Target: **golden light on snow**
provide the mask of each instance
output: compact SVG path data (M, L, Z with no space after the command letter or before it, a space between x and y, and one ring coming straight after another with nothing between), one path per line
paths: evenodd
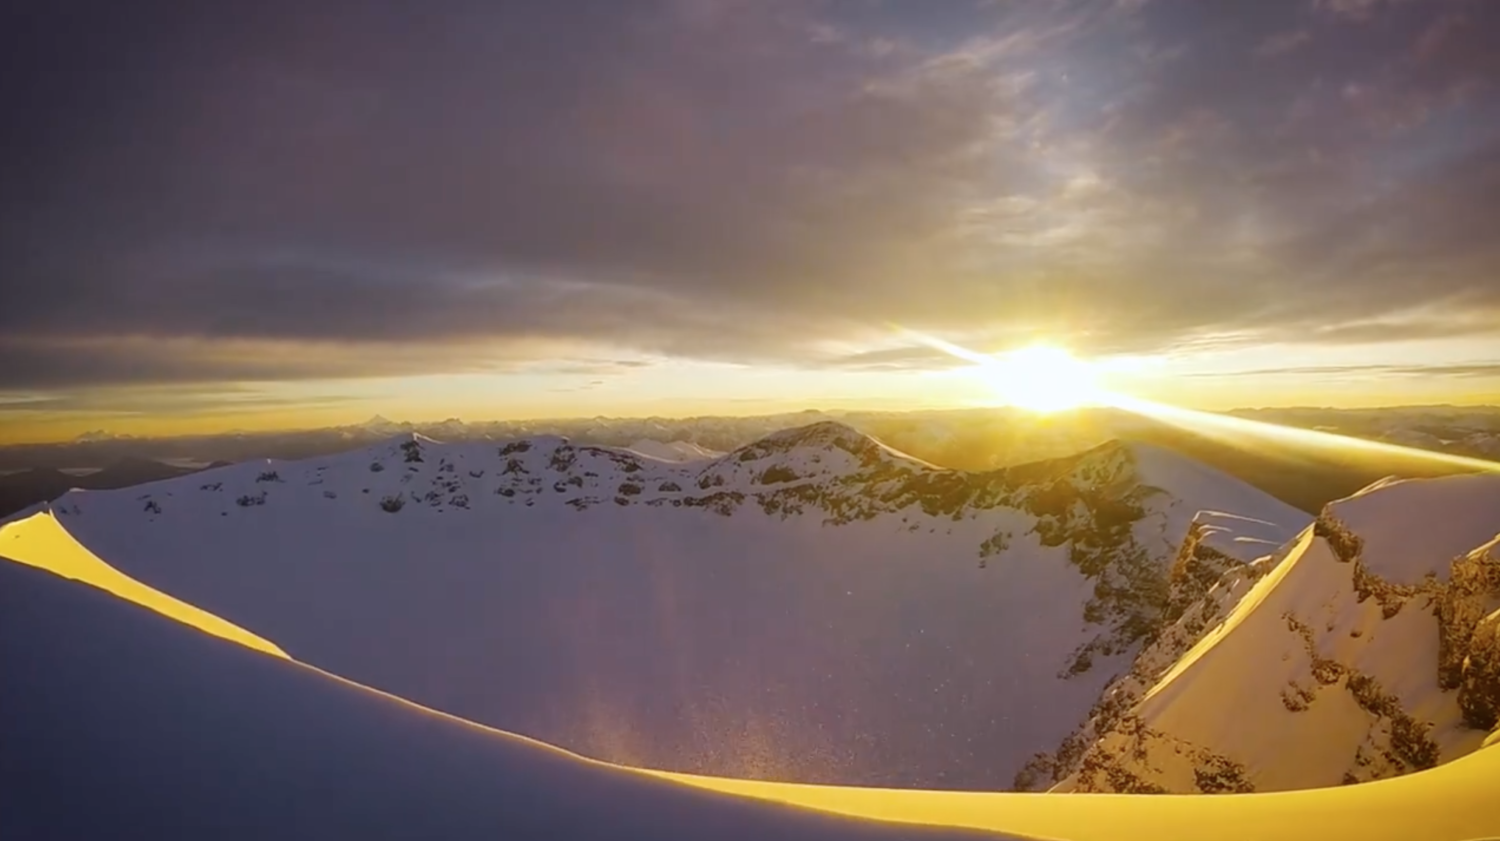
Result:
M287 654L274 644L236 625L146 585L126 575L101 559L74 538L57 520L52 512L42 512L0 527L0 557L49 571L61 577L80 581L146 607L199 630L274 656L290 659Z
M1493 783L1489 776L1500 764L1500 754L1483 750L1413 775L1336 788L1250 794L1069 794L968 792L844 787L719 778L657 771L643 772L702 788L862 818L1013 833L1025 837L1067 839L1071 841L1236 841L1253 838L1305 841L1344 839L1403 841L1412 838L1466 838L1492 824L1487 818Z

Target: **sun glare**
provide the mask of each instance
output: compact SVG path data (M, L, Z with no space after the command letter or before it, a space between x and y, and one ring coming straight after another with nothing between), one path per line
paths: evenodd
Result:
M975 364L974 372L988 382L1007 404L1044 413L1091 405L1108 406L1207 435L1260 437L1318 447L1425 459L1478 471L1500 472L1500 462L1364 439L1168 405L1105 389L1097 383L1100 372L1113 369L1109 363L1089 362L1075 358L1064 349L1048 345L1035 345L992 357L933 336L898 327L902 333L926 345Z
M1006 404L1041 413L1047 413L1071 409L1097 402L1100 393L1095 368L1062 348L1046 345L1035 345L999 355L979 366L976 373L986 381Z

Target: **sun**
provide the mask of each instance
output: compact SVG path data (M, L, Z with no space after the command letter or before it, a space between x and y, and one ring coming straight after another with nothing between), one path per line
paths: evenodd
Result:
M1095 367L1075 357L1065 349L1049 345L1034 345L998 355L978 367L976 373L986 381L1006 404L1041 413L1050 413L1079 407L1097 402L1100 395Z

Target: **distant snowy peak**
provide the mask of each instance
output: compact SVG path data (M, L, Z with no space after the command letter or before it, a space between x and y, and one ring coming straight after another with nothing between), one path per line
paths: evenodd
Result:
M1171 605L1130 671L1105 689L1087 721L1054 752L1030 763L1017 784L1074 791L1158 792L1284 790L1367 781L1428 768L1478 749L1500 719L1500 514L1500 476L1473 475L1410 481L1386 480L1327 507L1313 525L1272 553L1247 564L1224 553L1218 515L1197 520L1173 568Z
M130 437L128 436L118 436L106 430L92 430L80 434L74 437L73 441L76 443L95 443L117 440Z
M651 439L642 439L633 443L626 449L637 454L660 461L674 463L709 460L723 456L724 453L708 449L687 441L676 441L664 442Z
M366 421L356 426L361 429L372 434L382 436L389 436L396 435L411 428L410 423L397 423L377 414Z

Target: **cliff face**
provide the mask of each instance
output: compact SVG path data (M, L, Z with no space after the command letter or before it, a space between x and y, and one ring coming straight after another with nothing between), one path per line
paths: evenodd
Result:
M1017 776L1013 786L1019 790L1047 789L1077 774L1085 779L1083 790L1161 792L1168 790L1118 763L1110 763L1105 752L1091 750L1105 735L1117 732L1129 736L1136 752L1153 735L1133 711L1142 698L1157 685L1157 680L1210 632L1221 627L1230 613L1252 586L1285 559L1287 551L1244 561L1217 547L1230 532L1215 514L1200 515L1191 526L1170 568L1163 611L1147 636L1147 643L1126 673L1112 680L1082 723L1053 752L1035 755ZM1203 754L1203 762L1216 767L1225 764L1208 750L1191 748ZM1244 554L1263 544L1246 541L1228 544ZM1264 535L1268 530L1259 526L1251 530Z
M1495 551L1500 518L1500 477L1464 477L1408 482L1382 482L1355 497L1328 505L1311 527L1271 555L1246 563L1205 544L1206 527L1196 523L1176 556L1164 619L1128 672L1108 685L1083 725L1050 754L1039 755L1018 775L1017 786L1075 791L1212 792L1291 789L1363 782L1428 768L1476 749L1497 725L1496 630L1500 620L1500 570Z

